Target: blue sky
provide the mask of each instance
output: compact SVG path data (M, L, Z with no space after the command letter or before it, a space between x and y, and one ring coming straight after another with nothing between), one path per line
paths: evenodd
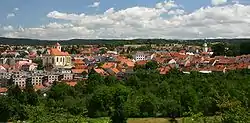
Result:
M0 36L7 37L23 37L28 38L51 39L89 38L189 38L207 38L230 37L245 37L250 36L250 0L0 0ZM109 12L109 14L104 13Z
M109 8L113 7L116 9L124 9L129 7L138 6L154 7L154 5L158 2L162 2L159 0L100 0L101 4L98 8L91 8L87 6L94 3L96 1L90 0L0 0L0 24L5 25L13 25L18 26L16 25L29 26L33 26L50 22L52 20L46 17L46 15L50 12L56 10L61 12L76 13L86 13L91 14L102 13ZM176 3L183 5L186 10L188 11L192 11L203 6L206 6L211 4L210 0L176 0ZM9 13L14 13L15 13L15 17L10 18L8 19L6 18ZM18 8L19 10L15 12L14 12L14 8Z

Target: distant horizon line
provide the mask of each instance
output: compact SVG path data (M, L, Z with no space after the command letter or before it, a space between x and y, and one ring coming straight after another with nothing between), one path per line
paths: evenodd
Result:
M25 40L23 39L31 40L48 41L61 41L59 42L74 40L128 40L126 41L135 40L141 40L139 39L144 40L177 40L181 41L192 40L213 40L220 39L224 40L241 39L250 39L250 37L242 37L228 38L224 37L210 38L193 38L179 39L175 38L177 39L165 38L78 38L62 39L43 39L33 38L17 37L1 37L0 35L0 38L11 39L18 39Z

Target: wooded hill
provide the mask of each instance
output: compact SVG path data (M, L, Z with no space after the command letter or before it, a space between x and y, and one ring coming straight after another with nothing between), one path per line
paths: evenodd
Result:
M67 45L70 44L74 45L89 44L108 44L116 42L116 43L127 44L132 44L151 43L198 43L202 42L202 43L206 41L207 42L227 42L234 43L249 42L250 40L250 39L209 39L205 39L187 40L167 39L134 39L130 40L120 39L79 39L61 40L44 40L34 39L16 38L10 38L0 37L0 44L17 45L51 45L55 43L55 42L59 42L63 45Z

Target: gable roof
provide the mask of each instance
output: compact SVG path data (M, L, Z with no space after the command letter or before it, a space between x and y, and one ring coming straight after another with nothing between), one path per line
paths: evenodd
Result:
M147 60L139 60L141 61L137 61L136 64L137 65L145 65L147 62Z
M68 84L70 86L74 86L78 83L74 81L70 81L72 82L66 82L66 84Z
M116 68L111 68L112 71L116 74L118 74L120 71Z
M9 90L7 88L0 88L0 93L5 93Z
M115 65L116 63L109 62L105 62L101 67L105 69L111 68L116 66Z
M104 76L108 75L103 69L99 68L95 68L94 71L99 74Z
M69 56L69 53L67 52L62 52L60 51L56 48L51 48L49 49L50 55L55 56Z
M72 69L72 73L75 73L79 74L85 72L83 71L88 72L88 69Z

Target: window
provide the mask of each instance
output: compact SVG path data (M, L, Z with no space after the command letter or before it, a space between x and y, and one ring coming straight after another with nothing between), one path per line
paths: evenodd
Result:
M57 56L57 62L59 62L59 58Z
M60 59L60 62L62 62L62 56Z

